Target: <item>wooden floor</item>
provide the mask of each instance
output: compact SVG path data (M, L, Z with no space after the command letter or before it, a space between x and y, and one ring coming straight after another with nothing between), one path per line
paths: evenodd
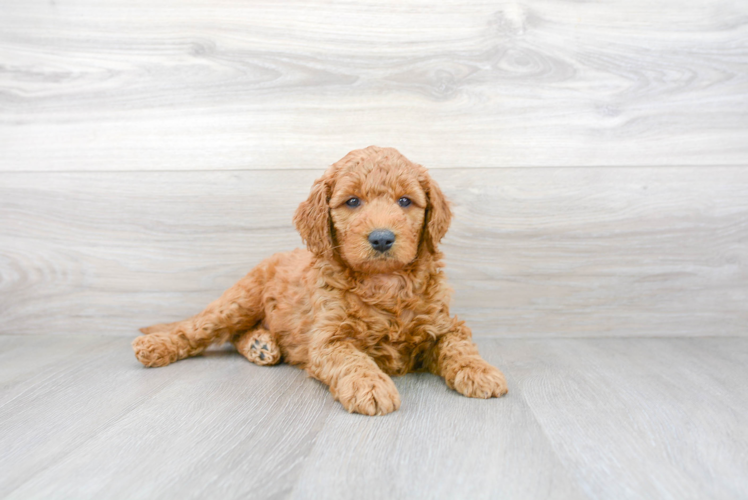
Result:
M748 338L629 339L478 339L484 357L505 370L511 387L508 397L487 401L466 399L447 389L439 378L423 373L394 379L404 401L400 411L382 418L347 414L322 385L290 366L256 367L226 348L161 369L145 369L136 362L126 337L4 335L0 341L0 497L11 499L52 498L505 498L746 498L748 494Z

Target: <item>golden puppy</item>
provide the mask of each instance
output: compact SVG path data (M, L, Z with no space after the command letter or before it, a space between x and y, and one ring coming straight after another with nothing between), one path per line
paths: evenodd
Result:
M400 408L399 394L390 376L427 370L444 378L447 385L467 397L486 398L502 396L508 391L503 374L481 358L466 324L449 313L450 290L445 281L438 244L449 227L451 211L441 191L422 166L412 163L394 149L373 147L350 152L314 183L309 198L299 205L293 220L308 248L275 255L264 261L199 314L185 321L142 328L144 334L133 341L136 356L146 367L162 366L201 352L214 342L232 341L239 352L258 365L269 365L284 361L298 366L325 384L348 411L371 415L384 415Z

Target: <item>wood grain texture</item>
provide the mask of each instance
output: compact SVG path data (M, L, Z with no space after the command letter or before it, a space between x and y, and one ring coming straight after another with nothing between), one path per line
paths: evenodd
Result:
M156 4L119 0L60 0L52 2L1 0L0 5L0 171L159 170L323 168L353 149L372 145L392 146L429 167L696 165L745 164L748 153L748 4L739 0L618 0L600 3L545 0L495 0L432 2L411 1L313 2L166 1Z
M20 402L8 407L21 419L34 409L46 418L67 398L82 391L92 403L108 398L101 393L110 390L107 372L117 372L118 401L127 401L128 390L137 390L143 400L124 408L120 402L115 410L88 412L88 404L73 404L58 419L85 413L83 419L98 426L82 440L69 443L62 457L31 474L24 474L30 467L23 461L10 466L15 479L9 485L6 498L41 498L50 496L86 498L277 498L287 495L333 404L331 397L322 385L306 377L302 371L286 365L264 369L251 364L232 350L218 350L162 370L145 370L133 356L128 339L120 339L106 360L116 370L100 368L101 380L85 382L64 374L59 378L69 384L52 399L30 403ZM35 424L25 432L41 432ZM40 447L28 454L32 457L42 451ZM16 458L18 453L9 452L7 458Z
M442 379L429 374L413 374L395 379L402 401L402 407L389 418L373 419L332 411L290 497L296 499L409 499L413 498L528 499L578 499L586 497L578 485L570 481L568 472L558 460L543 431L537 424L522 395L510 380L508 395L500 399L482 400L466 398L447 388ZM508 364L496 349L482 349L487 361L503 367Z
M38 472L63 459L70 449L82 443L115 420L124 412L141 403L153 392L159 392L175 373L184 369L155 374L146 386L136 383L122 383L130 373L135 377L141 376L121 363L126 353L127 342L121 339L115 349L108 347L115 339L99 339L95 344L43 369L32 372L23 384L17 384L0 394L0 449L4 450L0 457L0 468L4 471L0 495L5 496L23 482ZM35 351L29 350L25 358L34 357ZM46 349L41 345L39 351Z
M113 341L112 337L104 337L87 334L74 336L70 335L50 336L43 335L26 338L13 335L0 335L0 385L5 395L10 394L12 387L27 385L29 378L45 372L48 366L56 364L80 351L87 351L96 347Z
M437 170L434 175L454 204L455 221L443 244L449 278L456 291L453 310L469 321L478 336L711 335L745 335L748 315L748 169L743 167L669 168ZM291 223L292 213L319 172L299 171L230 171L222 172L0 174L0 333L58 333L133 334L137 327L160 321L182 319L200 310L265 257L301 245Z
M591 498L738 499L748 496L748 429L744 417L748 408L748 390L742 382L748 375L748 339L713 340L715 339L586 339L554 343L542 342L510 343L517 364L509 368L509 376L521 380L519 389L564 464Z
M748 408L748 388L737 382L747 378L748 338L639 339L485 339L478 341L482 356L504 369L511 389L507 397L488 401L466 399L447 389L441 379L421 373L394 379L404 401L401 410L385 417L370 418L346 413L321 385L290 366L256 367L231 350L218 350L159 369L142 369L133 356L126 339L0 336L0 346L12 346L19 360L56 357L60 339L88 343L89 350L61 357L36 373L25 372L21 362L8 372L25 390L0 386L0 496L11 499L62 497L89 498L377 498L406 499L491 498L588 498L739 499L748 496L748 431L743 420Z

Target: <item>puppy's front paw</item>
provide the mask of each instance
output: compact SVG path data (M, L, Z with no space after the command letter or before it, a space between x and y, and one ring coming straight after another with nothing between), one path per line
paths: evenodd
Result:
M508 391L507 384L504 376L501 371L485 362L478 362L467 365L458 371L451 385L457 391L467 397L487 399L493 397L499 397L505 395Z
M177 360L178 356L175 345L169 341L168 337L158 334L152 334L137 337L132 343L133 349L138 360L147 367L160 367L165 366Z
M400 408L400 397L394 382L384 373L352 376L341 381L336 388L335 395L347 411L367 415L385 415Z

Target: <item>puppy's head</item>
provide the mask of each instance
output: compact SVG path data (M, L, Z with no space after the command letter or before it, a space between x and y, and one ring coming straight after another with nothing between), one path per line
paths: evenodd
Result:
M394 272L412 262L421 251L436 252L437 245L448 229L451 218L451 211L441 191L422 166L412 163L393 148L370 147L353 151L329 168L323 176L314 183L309 198L300 204L294 218L296 226L310 251L319 257L330 258L336 253L351 269L372 274Z

